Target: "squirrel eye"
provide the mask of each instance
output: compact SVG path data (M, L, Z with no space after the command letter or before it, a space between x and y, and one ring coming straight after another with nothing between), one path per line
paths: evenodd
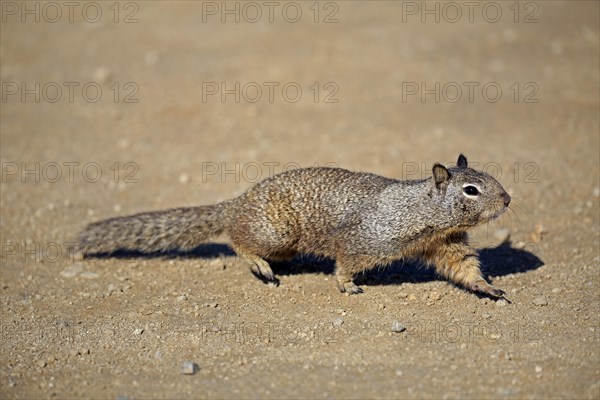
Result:
M479 195L479 190L474 186L470 185L463 187L463 191L466 195L475 196Z

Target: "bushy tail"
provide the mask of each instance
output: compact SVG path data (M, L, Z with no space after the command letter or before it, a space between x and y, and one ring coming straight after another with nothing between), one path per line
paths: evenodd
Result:
M160 211L147 212L104 220L90 224L79 234L78 241L82 255L101 254L109 254L118 251L129 251L147 253L166 252L176 250L187 250L195 248L211 236L220 234L228 229L233 201L228 201L214 205L184 208L177 208Z

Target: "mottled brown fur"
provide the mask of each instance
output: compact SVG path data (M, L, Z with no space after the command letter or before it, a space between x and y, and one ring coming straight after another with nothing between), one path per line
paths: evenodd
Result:
M476 252L468 244L467 229L495 218L505 210L511 199L496 180L487 174L468 168L466 158L460 155L456 167L450 168L435 163L431 179L400 181L366 173L358 173L336 168L305 168L286 172L260 182L238 198L214 205L144 213L110 219L91 224L80 234L82 254L110 253L120 250L155 252L194 248L219 233L227 233L237 254L249 264L254 273L268 280L276 279L267 260L283 259L307 253L336 259L336 277L340 291L352 294L363 291L352 281L356 274L379 265L386 265L399 258L419 258L435 266L439 274L474 291L500 296L504 293L490 286L482 276Z

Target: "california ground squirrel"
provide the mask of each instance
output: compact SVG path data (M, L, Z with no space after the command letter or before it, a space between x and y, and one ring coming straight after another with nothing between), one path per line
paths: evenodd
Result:
M214 205L149 212L104 220L88 225L79 236L82 254L112 253L119 250L148 252L152 253L195 248L216 234L227 233L234 251L250 265L253 272L266 280L276 280L267 260L289 259L297 254L311 254L336 259L335 273L339 290L351 294L363 292L352 280L357 273L406 257L417 258L434 265L439 274L473 291L500 297L505 293L488 284L482 275L476 251L468 245L467 229L494 219L505 211L511 199L501 185L490 175L468 168L466 159L461 153L456 167L448 168L436 162L432 169L433 175L430 179L400 181L368 173L352 172L344 169L318 167L290 170L261 181L237 198Z

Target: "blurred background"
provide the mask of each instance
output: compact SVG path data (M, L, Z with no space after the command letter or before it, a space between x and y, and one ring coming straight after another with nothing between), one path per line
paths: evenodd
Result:
M515 397L552 395L599 398L599 353L586 347L598 342L599 138L599 3L590 1L485 1L463 2L425 1L217 2L167 1L97 2L2 2L0 53L2 92L0 116L1 202L3 325L8 326L1 371L3 397L46 394L108 396L126 394L127 379L117 382L107 371L114 367L126 371L132 361L118 358L100 366L104 386L85 387L92 370L82 364L78 377L68 373L86 356L41 348L30 353L28 339L18 339L18 317L58 310L72 322L126 313L130 306L98 300L93 293L104 293L115 277L96 265L96 279L64 279L68 261L38 263L25 253L28 245L67 242L89 221L146 210L213 203L238 195L260 179L297 166L331 165L405 179L425 178L436 160L450 165L464 152L472 166L495 175L514 198L513 211L494 224L480 228L475 236L479 243L496 243L509 237L532 250L545 264L535 275L499 284L519 297L552 281L561 309L535 308L539 314L513 307L498 323L503 325L524 317L556 327L575 324L569 338L540 340L537 347L501 350L488 342L470 363L483 366L490 357L517 357L516 350L536 359L507 367L513 374L497 379L478 377L490 390L472 381L474 372L455 360L464 357L464 349L452 348L441 361L429 353L416 379L441 379L437 388L395 384L406 377L393 366L390 376L375 371L369 386L337 388L330 381L353 381L358 366L388 365L372 353L391 351L380 343L370 343L379 331L363 330L354 350L365 359L364 365L351 358L339 362L350 374L313 371L313 364L331 370L324 349L308 346L298 367L282 352L273 359L243 350L222 357L247 372L227 390L220 386L231 371L216 362L209 367L204 395L317 396L436 396ZM147 298L185 291L186 277L167 260L150 260L150 277L138 276L124 266L119 276L130 276L141 310ZM298 274L287 278L319 293L318 298L297 300L317 314L324 308L352 309L353 305L328 305L340 301L328 282ZM197 293L196 306L217 293L247 285L269 299L273 292L258 285L239 266L235 276L206 278L216 283L212 294ZM134 381L141 384L138 392L174 398L198 387L175 380L169 392L156 383L168 375L152 375L142 367ZM257 377L243 368L248 359L256 361L286 384L264 391ZM231 302L226 314L232 324L245 316L244 305L227 298L218 302ZM554 375L545 375L544 384L526 377L545 361ZM353 302L358 320L370 313L367 296ZM565 346L580 360L572 365L557 356ZM280 307L282 315L295 315L291 293ZM486 307L455 287L457 301ZM392 305L399 286L368 288L370 292L389 290ZM195 275L201 259L183 262ZM35 374L22 371L33 353ZM450 375L463 373L462 384L451 383ZM166 269L175 275L172 285L164 282ZM303 386L312 379L327 391ZM75 301L93 308L86 311L70 306ZM477 318L486 311L475 310L462 318ZM448 288L444 282L428 282L431 287ZM542 351L557 357L549 361L541 356ZM457 372L442 372L450 362ZM158 371L169 370L154 358ZM299 313L297 323L311 324ZM128 322L142 318L136 314L125 318ZM258 311L253 321L263 322Z

